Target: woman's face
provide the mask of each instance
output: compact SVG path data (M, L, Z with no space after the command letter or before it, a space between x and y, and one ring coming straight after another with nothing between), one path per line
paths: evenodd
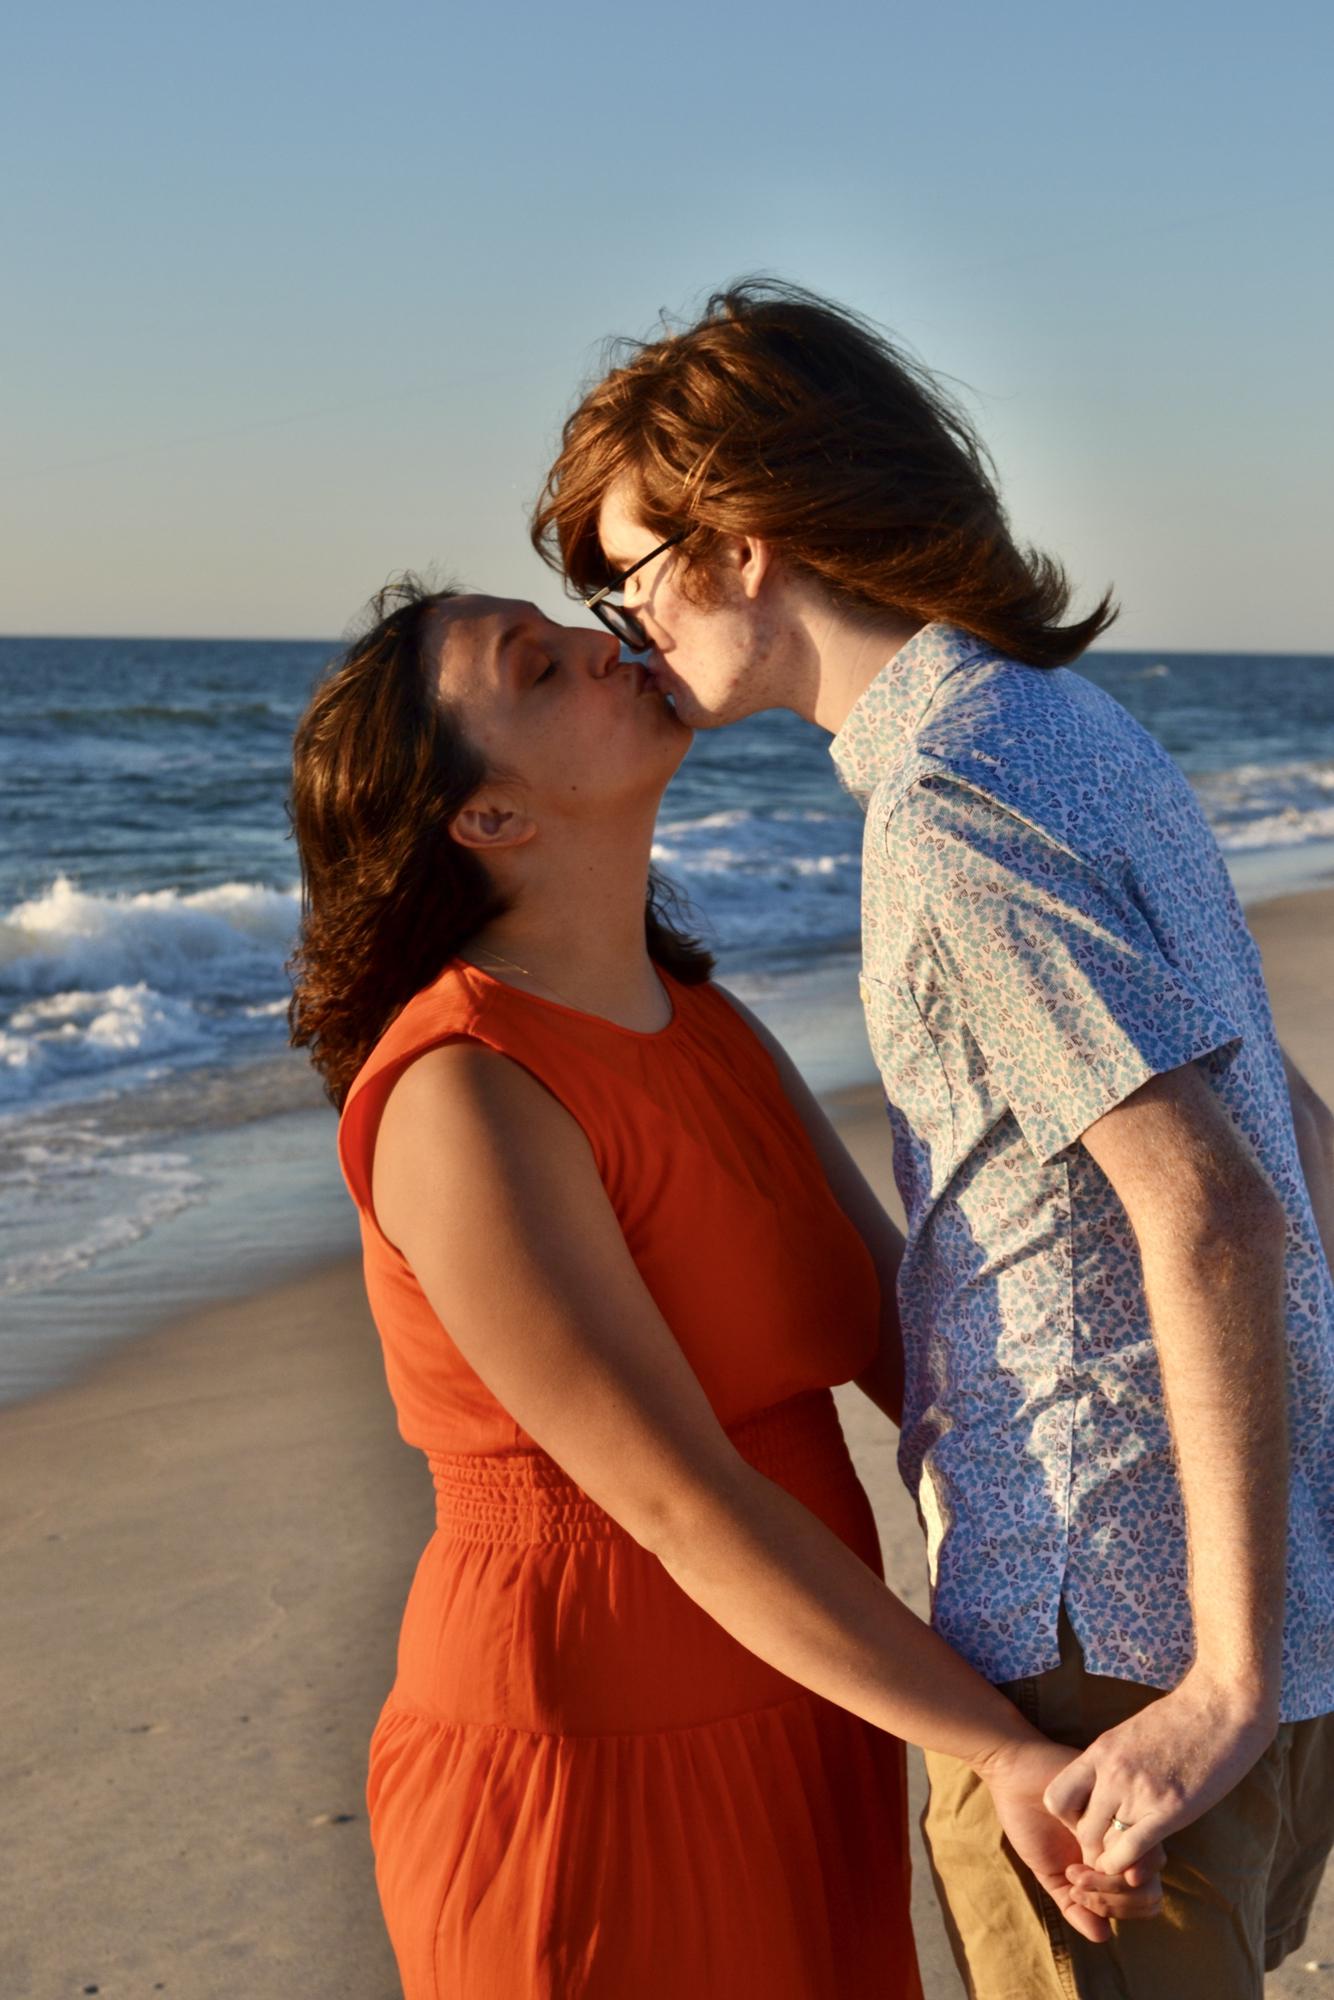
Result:
M691 733L641 666L621 663L618 640L601 626L569 627L555 624L529 602L468 595L449 600L432 611L427 643L436 647L438 693L459 718L469 738L501 780L517 792L524 812L535 822L614 817L625 808L655 806L690 745Z

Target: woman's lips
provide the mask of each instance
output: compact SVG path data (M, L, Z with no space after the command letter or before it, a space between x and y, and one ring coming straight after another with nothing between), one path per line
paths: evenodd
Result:
M675 705L665 678L658 674L640 658L627 663L633 676L636 695L654 695L667 706L674 710Z

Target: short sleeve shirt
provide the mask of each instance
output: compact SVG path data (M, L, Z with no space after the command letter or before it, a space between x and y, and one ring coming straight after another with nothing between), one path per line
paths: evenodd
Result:
M1155 1075L1195 1062L1251 1145L1286 1210L1292 1468L1282 1716L1291 1721L1334 1709L1334 1290L1300 1167L1283 1065L1256 949L1213 835L1179 767L1119 703L1072 669L1040 670L1006 659L954 626L924 626L864 692L831 746L842 781L865 805L862 992L873 1051L885 1088L908 1236L898 1284L907 1376L899 1465L926 1527L936 1629L994 1682L1055 1668L1063 1598L1092 1672L1166 1688L1181 1678L1193 1654L1182 1503L1135 1237L1120 1201L1079 1138L1099 1118Z

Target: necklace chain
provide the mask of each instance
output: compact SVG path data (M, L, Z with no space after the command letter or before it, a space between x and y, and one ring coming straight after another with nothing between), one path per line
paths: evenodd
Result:
M473 956L489 958L492 964L510 970L518 972L542 985L563 1004L577 1012L587 1011L575 1007L575 1003L531 970L520 965L516 962L482 948L473 946Z
M474 947L474 956L489 958L492 964L517 972L544 986L566 1005L574 1005L565 996L535 973L511 960L482 948Z

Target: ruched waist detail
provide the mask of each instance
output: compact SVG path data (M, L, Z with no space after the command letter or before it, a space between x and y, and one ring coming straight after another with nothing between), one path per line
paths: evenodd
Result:
M628 1538L626 1530L577 1486L548 1454L536 1449L490 1454L426 1453L436 1494L436 1529L452 1538L491 1543L536 1544ZM740 1455L759 1471L787 1487L813 1462L851 1464L831 1392L822 1389L805 1392L727 1427L727 1433Z

